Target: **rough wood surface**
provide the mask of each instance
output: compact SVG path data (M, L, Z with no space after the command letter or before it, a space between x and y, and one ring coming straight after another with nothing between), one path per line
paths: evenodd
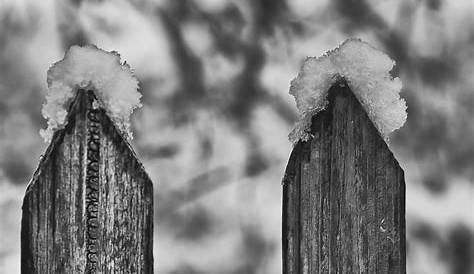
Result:
M24 199L21 233L21 273L153 273L153 191L151 182L130 146L118 132L103 110L93 108L94 95L92 91L81 90L70 108L67 126L56 133L26 191Z
M343 84L333 86L329 92L329 107L313 117L311 130L315 137L311 141L298 143L292 151L283 182L283 273L309 273L406 273L405 266L405 192L404 173L384 141L349 88Z

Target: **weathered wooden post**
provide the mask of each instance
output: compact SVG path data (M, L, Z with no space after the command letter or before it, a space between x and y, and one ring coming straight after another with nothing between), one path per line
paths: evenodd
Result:
M312 117L310 130L312 137L309 141L299 141L293 149L287 166L283 183L283 273L405 273L405 192L404 173L367 113L346 82L340 80L329 89L327 96L328 106Z
M153 273L152 243L153 235L153 191L151 182L130 146L120 135L103 110L93 108L94 95L92 91L79 90L69 112L67 125L63 129L56 132L51 143L41 161L24 197L21 236L21 273Z
M132 77L128 66L120 64L118 54L105 52L94 47L72 47L63 60L55 64L48 72L48 83L51 91L45 117L55 117L56 113L67 113L66 119L59 119L48 124L55 125L61 122L62 126L57 126L48 148L27 188L23 203L23 211L21 229L21 273L153 273L153 190L152 183L123 134L109 115L130 114L130 96L135 96L136 79ZM110 92L131 83L131 94L119 94L113 99ZM83 82L85 77L89 78L92 89L78 89L75 83L76 79ZM110 113L104 108L111 105L115 106ZM126 111L118 112L121 106L126 106ZM99 97L95 87L101 88ZM95 59L99 60L95 65L90 62Z

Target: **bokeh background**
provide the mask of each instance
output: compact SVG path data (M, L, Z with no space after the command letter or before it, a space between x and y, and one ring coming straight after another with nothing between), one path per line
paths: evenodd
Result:
M68 1L0 0L0 273L19 273L21 200L26 186L46 146L37 132L47 124L40 114L46 91L46 71L52 63L61 59L70 45L92 43L106 50L116 50L134 68L140 83L144 106L133 114L134 147L155 184L155 234L154 242L155 272L166 274L198 274L281 273L281 180L291 147L286 137L296 118L296 109L293 99L288 93L289 82L296 75L305 56L318 56L350 37L359 37L388 53L398 63L392 74L401 77L404 84L402 95L408 103L408 122L391 136L390 146L406 173L407 194L407 273L445 273L462 274L473 273L474 212L474 2L470 0L204 0Z

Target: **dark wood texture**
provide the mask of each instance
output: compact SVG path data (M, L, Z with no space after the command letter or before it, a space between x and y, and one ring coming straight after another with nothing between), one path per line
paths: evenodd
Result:
M153 273L153 190L152 183L129 145L118 132L102 109L94 109L93 104L94 97L93 92L80 90L69 111L68 122L65 128L56 132L27 189L24 199L21 232L21 273Z
M404 172L350 89L344 84L337 84L330 89L328 97L329 107L313 117L311 130L314 137L311 141L298 143L292 151L283 181L283 274L296 273L405 273L405 191Z

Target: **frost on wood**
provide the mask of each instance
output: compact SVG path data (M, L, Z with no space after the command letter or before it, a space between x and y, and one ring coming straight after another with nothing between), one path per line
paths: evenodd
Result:
M120 55L116 52L108 52L100 49L94 46L87 46L83 47L73 46L66 53L63 59L55 64L49 69L47 74L48 92L42 111L43 116L47 119L48 127L40 132L46 143L50 141L54 132L64 127L69 105L75 96L75 92L80 88L89 89L93 89L98 99L99 106L103 108L119 130L127 139L131 139L132 135L130 129L130 116L134 109L141 106L140 100L141 94L137 91L138 87L138 80L133 76L132 71L128 65L120 62Z
M389 56L358 39L349 39L335 49L318 58L310 57L306 59L298 75L291 83L290 92L295 98L300 117L289 137L290 141L295 144L300 140L306 141L311 138L310 129L312 117L327 106L326 96L331 86L339 82L345 81L353 92L382 136L387 140L390 133L399 128L405 123L407 115L405 101L399 95L402 85L400 78L392 78L389 72L393 67L395 63Z

